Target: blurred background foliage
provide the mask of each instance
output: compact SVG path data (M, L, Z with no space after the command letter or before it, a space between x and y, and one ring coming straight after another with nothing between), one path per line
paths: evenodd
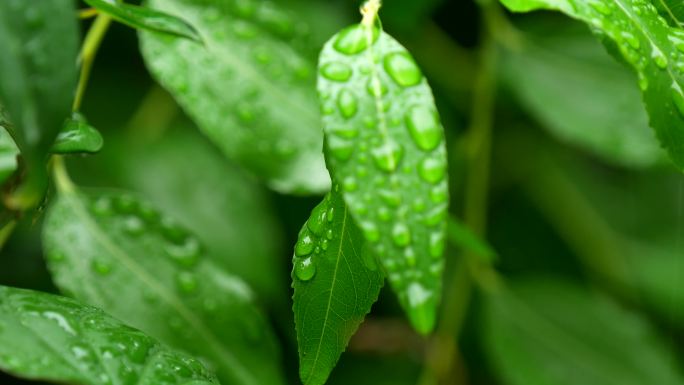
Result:
M650 130L633 73L611 57L586 27L550 12L522 16L498 13L492 37L483 38L480 7L471 0L386 0L381 15L383 26L412 52L433 87L449 143L453 215L461 218L469 145L466 134L472 120L475 80L484 69L480 62L482 47L492 43L495 105L492 111L493 139L487 239L498 254L496 265L506 288L496 295L464 285L460 250L449 249L444 298L456 307L445 309L443 317L458 319L463 330L439 330L440 336L457 343L457 351L445 350L439 340L421 339L408 328L393 297L384 292L333 372L329 384L433 384L436 376L444 384L577 385L610 384L683 384L684 340L684 178L669 164ZM151 80L139 53L136 31L116 23L106 36L97 59L82 110L91 124L102 131L106 145L98 155L70 159L69 168L76 182L84 186L130 189L146 194L163 209L186 223L202 238L212 258L247 281L254 288L279 333L291 383L299 383L290 297L290 260L298 230L320 198L284 196L269 191L252 176L228 160L200 133L166 93ZM56 292L43 263L40 241L40 216L24 218L0 255L0 284ZM318 47L342 26L358 21L357 3L349 0L277 0L310 23ZM22 383L0 375L0 384Z

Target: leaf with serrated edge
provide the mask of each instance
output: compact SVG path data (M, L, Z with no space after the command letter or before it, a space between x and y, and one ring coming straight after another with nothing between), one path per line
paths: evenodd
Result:
M414 327L421 333L428 333L433 329L440 290L448 198L446 154L442 128L430 88L413 59L401 45L387 34L371 27L353 25L341 31L326 43L319 60L318 90L323 112L326 160L335 183L340 183L348 209L386 270L391 284Z
M684 377L679 373L674 354L659 337L654 328L644 319L622 307L608 298L598 296L572 283L558 279L537 279L519 281L497 293L490 293L484 302L482 319L483 347L495 373L508 385L641 385L646 384L679 385L684 383Z
M142 385L219 384L215 377L196 359L168 348L142 332L125 325L97 308L83 305L71 299L34 291L0 286L0 369L22 378L88 385L134 383Z
M313 209L310 217L300 232L293 259L294 315L299 346L300 376L304 385L319 385L324 384L350 339L377 298L384 281L384 277L372 254L367 249L362 235L349 214L337 188Z
M282 192L299 193L323 192L329 190L330 180L324 166L319 113L314 90L314 65L294 48L302 40L299 25L292 16L270 3L247 0L237 2L198 0L147 0L149 6L184 18L197 27L204 41L204 46L187 40L141 31L141 49L148 68L155 78L168 90L195 121L203 132L229 157L235 160L269 183L271 187Z
M240 279L223 272L203 256L204 250L197 238L185 230L183 226L156 211L151 205L129 194L100 193L92 198L76 191L63 190L49 209L43 231L43 243L50 270L58 287L85 302L99 307L168 344L206 358L224 383L247 385L282 384L278 350L268 324L253 303L252 292Z
M671 159L680 170L684 170L684 30L670 27L665 19L659 16L657 9L649 2L638 0L499 0L512 11L523 12L539 9L558 10L589 25L595 31L616 44L618 50L625 60L637 73L644 102L650 118L650 124L655 131L661 144L668 152Z
M201 38L195 28L180 18L148 8L119 2L114 2L107 0L83 0L89 5L110 16L115 20L135 28L143 29L175 35L197 41L201 41Z

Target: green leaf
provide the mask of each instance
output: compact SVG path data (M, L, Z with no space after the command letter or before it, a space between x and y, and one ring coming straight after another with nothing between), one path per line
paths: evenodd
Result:
M326 160L334 181L342 186L345 201L352 215L388 273L389 280L415 328L424 334L433 329L440 290L448 200L447 163L442 128L429 86L409 53L396 41L386 33L359 25L352 25L328 40L320 56L318 87L324 118Z
M664 154L648 125L648 119L638 89L634 85L634 75L624 66L610 58L601 45L584 27L577 23L563 23L555 19L542 23L538 18L536 23L528 22L521 26L526 33L522 34L521 46L514 50L505 50L501 66L503 79L525 108L559 139L590 151L613 163L633 167L650 166L664 160Z
M204 252L199 240L170 218L162 215L149 204L126 194L101 194L93 198L65 188L50 208L44 225L43 242L50 270L58 287L83 301L100 307L168 344L205 358L216 371L221 381L231 384L282 384L278 350L268 323L254 305L252 292L241 280L225 273L203 256Z
M146 32L141 32L141 48L146 63L153 76L170 92L210 139L229 157L236 160L255 174L268 182L271 187L282 192L307 193L328 191L330 184L321 153L322 141L318 108L314 88L314 65L295 49L301 42L300 24L294 18L271 3L248 0L238 2L195 0L148 0L149 6L185 18L198 28L205 41L205 47L187 40Z
M638 0L500 0L511 11L521 12L539 9L558 10L589 25L594 31L615 44L617 49L625 60L637 73L646 109L650 117L650 124L654 129L662 146L667 150L672 160L680 170L684 169L684 31L667 25L666 21L659 16L657 10L651 3Z
M34 291L0 286L0 369L22 378L88 385L117 384L194 384L218 384L214 376L197 360L168 348L147 335L120 322L99 309L83 305L71 299Z
M77 68L76 64L78 40L78 30L73 0L37 0L33 1L0 1L0 45L3 49L3 53L0 57L0 99L17 134L16 140L24 155L36 170L44 167L44 156L48 153L53 141L69 114L77 77Z
M87 121L83 115L79 113L73 113L71 118L67 120L62 130L58 135L52 147L52 152L59 154L90 153L96 153L100 151L103 145L103 138L97 129L89 125Z
M110 16L115 20L134 28L147 30L169 34L193 40L198 42L202 41L201 37L193 26L182 19L168 14L144 7L127 4L119 1L105 0L83 0L89 5Z
M510 290L490 295L484 307L483 344L494 371L507 385L630 385L655 384L672 385L684 383L684 378L678 371L673 354L658 337L654 329L644 319L606 298L593 295L571 283L560 280L537 280L517 282Z
M324 384L353 334L378 297L384 278L372 254L367 248L360 230L354 223L337 188L313 209L310 217L300 232L293 259L294 315L299 346L300 376L304 385L319 385Z
M496 252L488 243L481 239L456 219L449 218L447 232L449 241L454 245L474 254L482 259L485 263L493 263L499 258Z
M667 20L670 25L681 28L684 27L684 3L677 0L658 0L653 2L655 6L659 11L661 15Z
M346 354L340 361L330 378L328 385L414 385L419 383L420 372L421 368L416 361L407 357L388 355L376 355L368 354L362 355Z
M7 130L3 125L1 111L0 112L0 185L4 184L17 169L18 165L17 158L19 151L13 139Z

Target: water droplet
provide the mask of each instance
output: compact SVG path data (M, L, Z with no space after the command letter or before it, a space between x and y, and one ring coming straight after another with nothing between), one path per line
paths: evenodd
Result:
M41 314L46 319L51 320L56 322L59 327L69 334L74 335L78 334L74 328L64 315L58 312L54 311L46 311Z
M132 196L128 195L123 195L115 198L114 204L119 213L130 214L136 212L138 209L138 205L136 200Z
M378 193L382 200L387 204L392 207L398 207L401 203L401 196L399 192L395 190L386 189L382 189L378 191Z
M360 227L366 240L370 242L377 242L380 238L380 233L376 226L372 222L364 221L360 223Z
M631 33L627 31L621 31L621 36L633 49L638 50L640 47L640 42L638 38L634 35Z
M326 145L330 154L335 158L341 161L347 161L351 156L354 150L354 146L353 143L333 136L334 137L327 137L325 140Z
M98 275L105 276L111 273L112 267L110 264L98 259L95 259L92 263L93 272L94 270Z
M327 210L325 203L321 203L313 209L309 219L307 221L307 226L312 233L318 236L322 236L325 229Z
M380 220L387 222L391 220L392 218L392 212L386 207L383 206L378 209L378 216Z
M446 220L447 210L447 204L442 204L435 207L425 214L424 223L429 226L435 226L442 223Z
M325 239L321 242L321 246L320 246L323 251L326 251L328 249L329 241L326 239Z
M91 209L95 215L102 216L110 216L113 212L112 202L111 198L102 196L96 199L93 203Z
M440 259L443 255L445 247L445 235L443 231L435 232L430 234L429 243L429 247L430 255L434 258Z
M352 192L356 190L357 190L358 186L356 179L353 177L349 176L344 178L342 185L344 190L348 192Z
M433 203L440 203L448 201L448 185L445 183L441 183L430 190L430 198Z
M398 144L392 141L386 141L381 146L374 148L371 152L373 158L377 167L386 172L392 172L396 170L403 154L403 148Z
M333 220L335 211L333 207L330 207L327 212L326 217L328 222L332 222ZM336 192L338 188L338 185L336 185Z
M392 232L392 238L395 244L400 247L404 247L408 246L411 242L411 234L409 228L403 223L399 222L394 225Z
M356 98L352 92L346 89L342 89L338 94L337 101L337 106L341 114L345 119L349 119L353 117L357 113L358 109L358 103Z
M407 290L407 300L409 308L409 317L414 327L422 334L427 334L433 329L435 322L435 301L433 293L418 282L409 283Z
M347 65L343 63L337 62L330 62L323 65L320 70L321 74L326 78L333 81L341 82L345 82L351 78L352 73L352 69Z
M393 80L399 85L403 87L408 87L416 85L420 83L422 79L422 75L413 58L407 52L394 52L396 53L391 53L385 56L384 61L384 68Z
M419 169L419 174L422 179L429 183L434 184L438 183L444 178L446 171L446 163L442 157L427 157L420 162Z
M413 140L420 149L426 151L430 151L436 148L442 139L442 132L437 113L432 107L417 105L410 109L406 116L406 122L411 136Z
M417 262L415 252L412 247L407 247L404 251L404 259L406 263L407 266L411 267L415 267ZM410 270L405 273L409 275L413 274L413 270Z
M352 139L357 137L358 135L358 129L354 126L348 126L344 127L337 127L330 129L330 133L343 139Z
M161 231L164 238L169 241L175 243L181 243L185 241L188 236L187 232L177 223L169 218L163 218L161 221Z
M311 253L314 249L315 243L314 245L314 240L309 231L305 229L300 235L298 240L295 246L295 256L300 257L305 256Z
M638 77L639 88L643 91L646 91L648 88L648 83L649 85L648 78L641 72L639 72Z
M198 281L196 276L194 273L187 271L180 271L176 276L176 283L179 290L183 293L189 294L193 293L197 290L198 286Z
M667 68L668 62L668 61L665 55L658 48L654 46L652 52L652 57L655 63L658 68L663 69Z
M138 212L141 218L143 218L146 222L151 223L157 223L160 218L160 214L155 208L150 205L145 203L145 204L141 203Z
M57 252L52 252L48 254L47 255L47 259L51 262L56 263L61 262L65 260L65 256L63 253Z
M308 281L314 277L316 270L316 268L311 257L303 258L295 260L295 274L298 279L304 281Z
M164 249L168 256L175 262L184 267L190 267L195 265L199 259L201 251L201 245L197 238L188 235L182 243L171 243L166 245Z
M357 54L365 50L368 46L368 42L365 28L360 24L353 25L342 30L337 36L332 46L339 52L346 55L352 55ZM372 41L374 42L380 34L377 28L373 28L373 34Z
M125 218L123 225L125 232L130 235L137 236L142 235L145 231L145 224L138 216L132 215Z
M594 1L590 2L591 7L595 9L596 11L605 16L607 16L611 14L612 13L612 9L607 4L600 0L596 0L598 1Z

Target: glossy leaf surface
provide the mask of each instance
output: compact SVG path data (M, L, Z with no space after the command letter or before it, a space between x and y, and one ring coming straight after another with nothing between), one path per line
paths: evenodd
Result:
M83 0L89 5L110 16L115 20L135 28L170 34L198 41L202 40L195 28L180 18L148 8L124 3L123 1L100 0Z
M147 32L141 32L141 47L147 66L159 82L168 89L204 132L227 156L239 162L281 192L307 193L328 191L330 183L321 153L322 141L319 113L314 90L314 65L294 48L301 44L301 24L295 21L294 16L282 11L273 4L249 0L239 2L196 0L148 0L149 6L184 18L197 27L204 41L204 46L191 41Z
M484 341L486 353L498 376L508 385L572 385L576 384L597 385L638 385L649 383L668 385L682 384L684 380L675 363L674 355L645 320L605 297L599 297L572 284L561 280L521 281L512 287L512 291L491 295L485 307L484 320Z
M377 298L385 279L372 253L368 250L362 235L351 217L339 192L335 189L325 197L321 203L313 209L310 217L300 232L293 260L294 314L299 345L300 377L304 385L319 385L324 384L350 339Z
M17 134L16 138L26 157L37 162L42 162L42 158L49 150L55 137L69 114L77 78L77 68L76 64L78 40L77 20L74 16L75 6L73 0L37 0L33 1L13 0L0 1L0 47L3 47L3 53L0 57L0 99Z
M39 292L0 286L0 369L19 377L46 380L64 383L90 385L115 384L164 385L187 384L199 385L218 384L213 374L206 370L198 360L172 350L145 334L124 324L96 308L83 305L71 299Z
M648 118L643 106L638 88L634 86L636 79L625 66L612 59L584 25L553 20L545 23L526 23L519 25L525 32L521 36L521 46L516 50L508 50L504 52L501 69L504 81L513 92L523 106L558 139L587 150L617 164L632 167L647 167L662 161L665 156L648 124Z
M44 227L43 241L49 267L58 287L85 302L98 306L166 343L207 359L221 381L233 384L281 384L278 353L269 325L254 305L251 290L238 278L225 273L205 258L203 247L197 237L187 232L182 225L161 214L147 203L125 194L101 194L92 198L77 192L65 190L50 208Z
M18 166L17 157L19 153L19 150L10 134L3 125L3 123L0 108L0 184L4 183L16 170Z
M656 8L650 2L638 0L501 0L502 3L512 11L522 12L540 9L558 10L587 24L602 37L613 44L627 63L636 71L644 102L650 118L650 124L654 129L661 144L668 152L674 163L680 170L684 169L684 30L669 26L664 18L660 17Z
M425 334L433 328L440 289L448 198L448 189L443 129L427 82L411 56L401 45L386 33L354 24L328 40L320 56L318 89L324 116L326 161L335 182L340 184L347 205L353 217L388 273L389 280L415 328Z
M103 138L99 131L90 125L82 114L78 113L73 113L71 118L67 120L62 130L58 135L52 147L52 152L59 154L90 153L96 153L100 151L104 142Z

